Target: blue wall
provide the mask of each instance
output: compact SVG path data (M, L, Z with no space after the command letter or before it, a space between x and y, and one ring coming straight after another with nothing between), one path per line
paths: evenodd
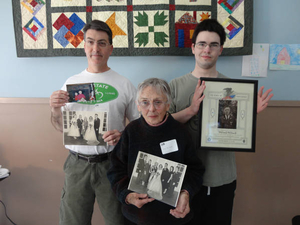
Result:
M53 91L60 89L65 80L69 77L80 72L86 68L87 62L85 57L58 57L36 58L17 58L13 25L12 8L11 1L1 1L0 15L2 19L1 28L2 34L0 46L0 66L2 69L0 76L0 97L49 97ZM300 0L285 0L284 2L280 0L254 0L254 24L253 29L254 43L287 44L300 44L300 15L299 11L300 5ZM140 82L150 77L159 77L169 81L174 78L178 77L187 73L194 69L194 56L185 57L169 56L118 57L114 56L109 59L109 66L113 69L132 81L135 86ZM268 71L268 78L259 78L259 86L264 86L267 88L273 88L274 95L273 100L300 100L300 71ZM217 69L224 74L232 78L241 78L242 66L242 56L225 56L219 58Z

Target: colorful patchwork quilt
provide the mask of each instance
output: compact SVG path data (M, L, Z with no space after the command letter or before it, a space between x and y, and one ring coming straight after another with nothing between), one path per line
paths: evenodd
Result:
M113 31L113 44L114 48L113 55L124 56L169 55L192 55L191 48L191 40L196 24L208 18L215 18L224 26L227 37L222 55L243 55L252 54L253 37L252 39L253 0L12 0L17 53L18 57L66 56L83 56L84 39L82 30L85 24L95 19L105 21Z

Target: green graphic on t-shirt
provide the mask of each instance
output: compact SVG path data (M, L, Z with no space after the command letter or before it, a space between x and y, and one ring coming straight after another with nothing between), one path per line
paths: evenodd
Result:
M117 98L119 94L117 90L112 86L104 83L93 83L93 90L91 90L90 95L90 100L85 102L80 102L78 103L85 104L90 104L90 105L94 104L105 103L113 100Z

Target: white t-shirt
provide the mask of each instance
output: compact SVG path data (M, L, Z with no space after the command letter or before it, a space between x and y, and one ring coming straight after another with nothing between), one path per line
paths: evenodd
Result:
M99 91L103 90L104 95L103 99L105 99L105 95L110 96L115 95L114 98L116 99L106 100L102 102L95 102L93 105L76 103L75 102L67 103L65 107L62 107L62 110L73 111L104 111L108 112L108 125L107 129L108 131L116 129L120 132L124 130L125 126L126 118L130 121L137 119L139 116L135 102L136 96L136 89L130 81L126 78L120 75L111 69L103 73L91 73L84 69L80 74L69 77L61 89L66 91L66 84L94 83L96 87L97 85ZM79 153L89 155L102 154L113 150L114 146L98 146L76 145L65 145L66 148ZM105 92L109 86L111 88L116 91L112 93Z

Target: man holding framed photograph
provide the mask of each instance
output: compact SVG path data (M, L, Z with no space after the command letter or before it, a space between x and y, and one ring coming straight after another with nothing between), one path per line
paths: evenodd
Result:
M195 58L195 67L192 72L171 81L170 86L172 94L172 102L169 111L175 119L185 124L192 136L195 146L198 146L198 127L199 120L198 115L199 107L205 96L202 95L205 88L205 82L201 82L199 78L203 77L218 78L227 78L216 70L216 64L219 56L221 55L226 36L223 26L213 19L207 19L197 25L194 31L191 48ZM234 197L235 193L237 176L235 160L235 152L219 151L197 150L198 157L203 161L205 167L205 171L203 179L203 185L200 191L193 199L191 208L195 211L193 220L187 224L216 225L230 225L231 221ZM262 111L268 106L268 101L272 98L271 89L263 93L263 87L261 87L258 93L257 100L257 113Z
M99 112L108 111L108 131L104 133L102 137L107 144L95 146L69 145L64 146L71 151L64 165L65 177L65 184L62 193L60 211L60 225L76 225L91 224L92 217L95 199L96 199L105 221L105 225L123 225L124 219L121 210L121 205L111 189L110 183L107 178L106 174L110 164L109 155L119 140L122 132L125 127L125 117L131 121L138 118L138 114L135 103L136 89L129 80L109 68L107 64L109 58L113 50L112 39L112 31L106 23L98 20L94 20L84 26L84 48L88 62L88 67L79 74L71 77L66 81L61 90L56 91L50 96L51 116L51 121L56 129L63 132L63 124L61 108L66 111L83 111ZM95 84L95 94L98 93L101 99L90 101L89 105L85 102L77 103L72 102L68 103L69 97L66 86L70 84L84 84L89 83ZM96 132L99 136L99 129L98 122L91 122L91 127L95 127L92 132ZM110 97L113 91L113 98ZM109 87L111 91L106 91Z

